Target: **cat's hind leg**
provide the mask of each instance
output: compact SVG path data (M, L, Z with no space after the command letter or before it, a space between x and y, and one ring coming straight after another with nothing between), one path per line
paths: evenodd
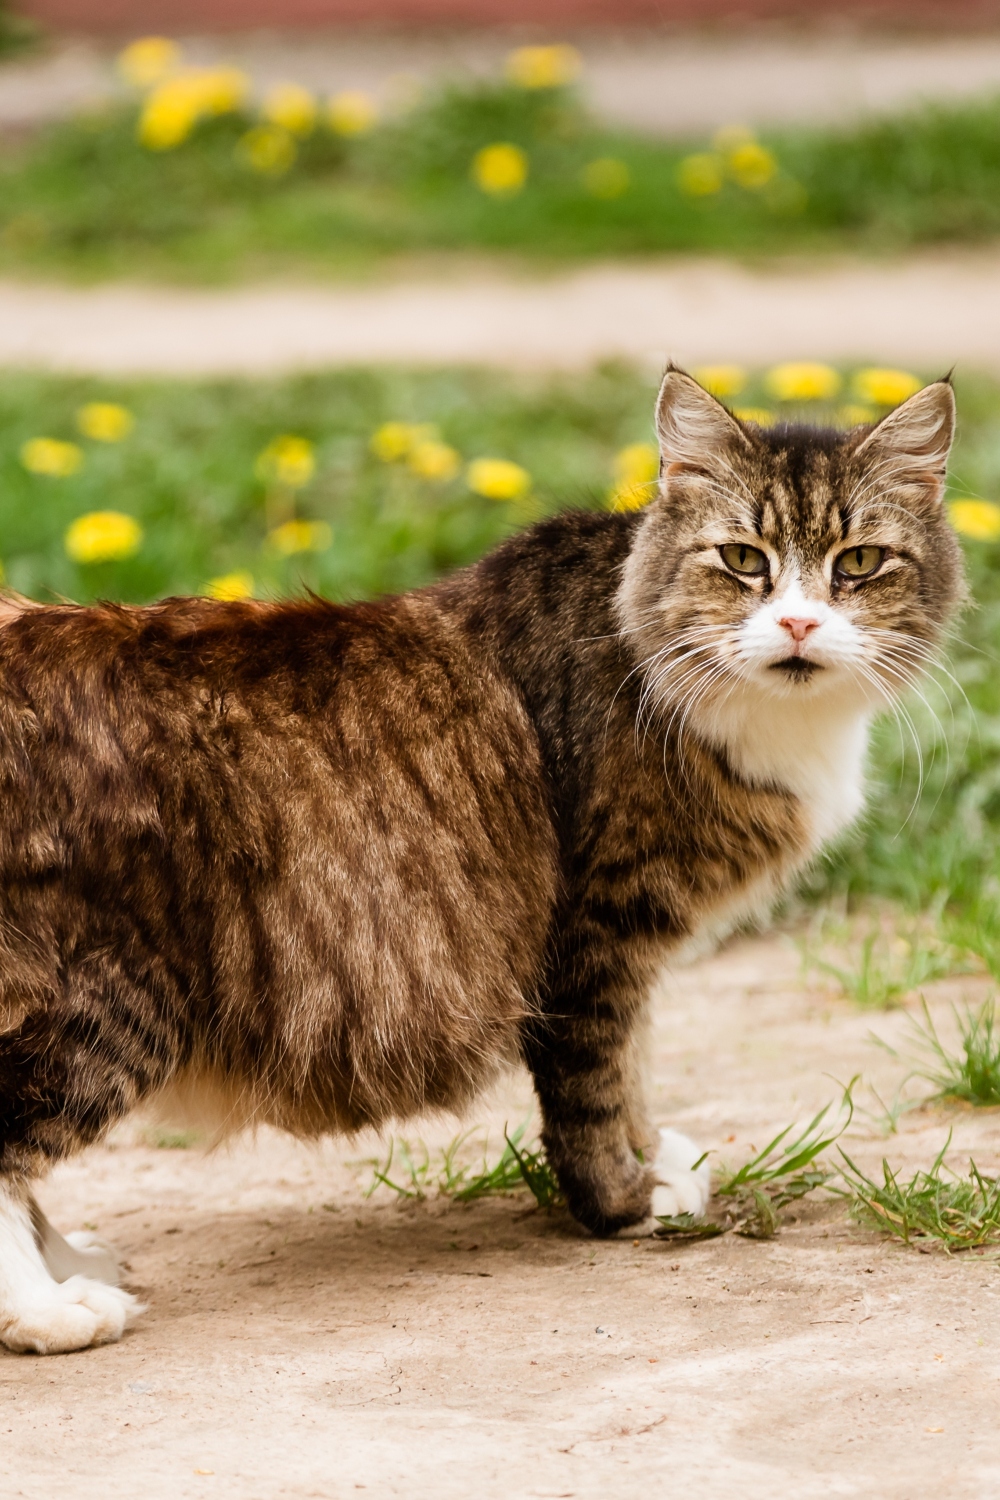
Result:
M47 1219L35 1199L30 1199L30 1210L37 1241L46 1265L55 1282L64 1282L74 1275L81 1275L117 1287L120 1283L120 1274L117 1256L110 1245L87 1230L73 1231L64 1238Z
M134 1296L100 1277L110 1269L105 1251L95 1257L93 1247L73 1246L52 1230L48 1243L57 1272L69 1271L63 1280L48 1265L37 1221L48 1223L34 1206L27 1188L12 1178L0 1179L0 1341L14 1352L61 1353L118 1340L131 1321L144 1309Z

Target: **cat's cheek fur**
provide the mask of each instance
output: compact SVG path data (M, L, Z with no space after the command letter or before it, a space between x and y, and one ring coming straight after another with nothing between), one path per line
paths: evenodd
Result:
M64 1353L118 1340L143 1308L136 1298L116 1285L117 1270L107 1248L78 1239L76 1244L61 1238L32 1203L27 1192L8 1182L0 1185L0 1341L13 1352Z

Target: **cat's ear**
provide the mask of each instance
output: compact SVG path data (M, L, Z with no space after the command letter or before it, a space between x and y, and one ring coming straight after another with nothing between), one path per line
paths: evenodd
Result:
M740 425L721 404L684 371L671 367L664 376L656 406L656 425L661 457L661 472L668 473L673 466L696 468L710 467L714 460L722 460L737 447L745 447L748 441Z
M859 445L855 456L884 476L887 482L924 485L939 499L943 491L947 460L955 432L956 414L954 394L949 380L940 380L923 388L887 415Z

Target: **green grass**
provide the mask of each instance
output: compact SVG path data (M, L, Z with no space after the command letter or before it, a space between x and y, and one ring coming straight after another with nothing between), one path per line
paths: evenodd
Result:
M953 1007L954 1020L959 1034L959 1052L951 1052L940 1039L926 1003L922 1003L923 1021L910 1017L910 1049L906 1057L912 1064L911 1075L930 1083L934 1091L928 1098L935 1100L958 1100L974 1106L1000 1107L1000 1030L997 1026L996 1001L988 998L976 1011L966 1006L962 1012Z
M435 1193L461 1203L469 1203L485 1197L528 1189L539 1208L549 1208L562 1201L556 1177L539 1144L523 1144L528 1122L524 1122L511 1134L504 1130L504 1150L491 1165L488 1156L488 1138L482 1142L480 1161L469 1160L470 1147L480 1133L474 1130L459 1134L440 1152L432 1152L423 1142L411 1143L391 1137L385 1160L377 1159L366 1164L373 1166L373 1178L364 1196L369 1197L380 1187L385 1187L402 1199L421 1201Z
M865 914L852 922L836 921L828 910L822 911L803 942L803 967L807 975L816 974L831 979L862 1009L888 1009L898 1005L922 986L968 967L961 952L943 942L940 936L940 912L935 909L912 918L892 910Z
M968 1177L961 1177L944 1168L943 1161L951 1139L950 1135L929 1171L918 1171L907 1181L902 1182L884 1158L881 1184L868 1176L843 1152L842 1174L850 1193L850 1209L855 1220L866 1228L877 1230L908 1245L928 1241L948 1252L1000 1245L1000 1180L984 1177L970 1158Z
M531 91L488 82L450 85L363 137L346 141L321 128L302 144L296 164L280 178L261 177L245 166L236 148L251 119L237 114L203 121L188 141L171 151L153 153L136 143L134 107L118 106L46 128L28 140L7 140L0 150L0 269L97 277L140 274L208 282L290 269L318 273L366 272L383 257L456 251L511 253L545 259L697 251L762 254L826 248L893 251L912 245L979 239L1000 233L1000 100L990 99L948 108L935 107L842 130L776 132L765 138L780 168L772 181L757 191L729 179L719 193L697 199L682 192L678 175L683 157L710 145L705 141L666 142L603 127L586 115L571 90ZM475 151L499 140L525 149L531 166L524 190L509 198L490 197L469 179ZM594 198L581 176L588 163L607 156L625 164L631 184L617 199Z

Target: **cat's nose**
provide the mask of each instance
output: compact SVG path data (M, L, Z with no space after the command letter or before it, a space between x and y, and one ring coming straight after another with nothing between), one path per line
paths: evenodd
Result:
M779 625L788 630L792 637L794 642L801 643L809 632L819 626L820 621L811 617L785 616L778 621Z

